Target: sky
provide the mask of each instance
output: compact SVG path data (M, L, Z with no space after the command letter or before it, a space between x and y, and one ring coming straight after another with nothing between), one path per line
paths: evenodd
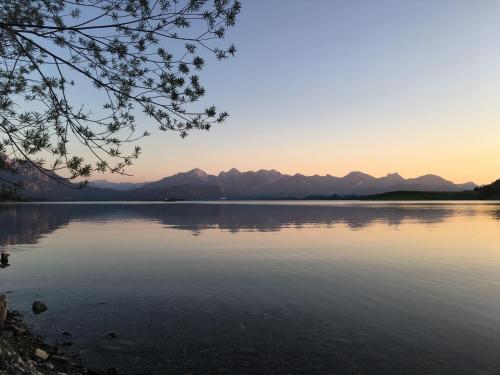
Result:
M398 171L403 177L414 177L429 173L437 174L456 182L474 181L479 184L488 183L500 177L500 2L493 0L422 0L418 1L384 0L243 0L243 9L236 26L227 34L227 41L235 43L238 49L236 58L220 63L210 59L202 76L209 102L231 114L227 122L207 132L194 132L182 140L177 134L158 132L151 120L143 119L139 126L152 129L153 136L141 141L145 152L129 171L133 177L104 176L115 181L150 181L197 167L214 174L234 167L240 170L276 169L285 173L344 175L355 170L379 176Z

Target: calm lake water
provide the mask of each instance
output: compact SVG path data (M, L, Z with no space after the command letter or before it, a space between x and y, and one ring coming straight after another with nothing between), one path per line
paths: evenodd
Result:
M257 202L227 203L125 204L0 204L0 247L11 254L9 267L0 269L0 292L8 292L12 307L21 311L37 333L44 334L50 342L73 341L70 352L79 353L87 366L117 367L129 374L247 374L465 374L500 374L500 203L456 203ZM44 300L50 309L37 317L30 312L32 300ZM120 335L115 340L102 336L110 330ZM62 337L62 331L71 331L72 337Z

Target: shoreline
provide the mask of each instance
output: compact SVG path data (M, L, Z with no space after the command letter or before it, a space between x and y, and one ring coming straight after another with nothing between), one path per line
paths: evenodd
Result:
M45 342L43 337L32 332L29 326L24 320L22 314L14 310L8 310L7 300L5 295L0 295L0 375L71 375L118 375L118 371L114 368L110 368L106 370L98 369L88 369L83 366L81 358L77 355L64 352L60 345L51 345Z

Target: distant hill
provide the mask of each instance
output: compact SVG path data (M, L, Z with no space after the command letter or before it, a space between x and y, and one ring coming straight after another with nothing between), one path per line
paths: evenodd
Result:
M475 191L478 192L481 198L492 199L500 199L500 179L499 179L494 182L490 184L475 188Z
M27 163L21 164L15 163L16 173L13 174L5 170L0 169L0 186L2 181L8 181L18 183L22 188L17 193L23 198L39 201L100 201L163 200L168 198L196 200L205 199L216 199L222 196L221 189L216 186L192 186L184 184L161 189L149 188L138 188L130 190L119 190L115 189L94 187L93 184L81 189L75 184L62 184L57 181L58 176L50 172L44 173ZM8 162L13 165L13 161Z
M101 179L99 180L94 180L89 182L89 186L95 187L97 188L112 189L120 191L124 191L133 190L141 187L147 183L140 183L118 182L114 182Z
M395 201L434 201L439 200L443 201L450 200L477 200L481 198L476 191L470 190L468 191L457 192L429 191L397 191L365 196L361 199L368 200Z
M118 184L101 180L94 181L87 187L83 189L68 188L27 164L19 167L17 175L13 176L0 169L0 177L22 183L23 187L22 194L35 200L85 201L94 200L153 200L176 199L194 200L227 198L228 199L267 199L302 198L310 196L360 196L377 194L395 191L429 191L458 192L473 189L477 187L474 183L456 184L435 175L427 175L415 178L406 179L396 173L377 178L361 172L352 172L342 177L316 175L312 176L283 174L275 170L265 170L242 172L234 169L214 175L210 175L198 168L161 179L157 181L143 184Z

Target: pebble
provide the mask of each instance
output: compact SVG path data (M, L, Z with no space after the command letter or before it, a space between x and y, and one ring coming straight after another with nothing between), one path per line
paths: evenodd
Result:
M9 338L13 336L13 332L11 331L2 331L1 336L5 338Z
M45 363L41 366L44 368L48 370L52 370L54 369L54 365L50 363Z
M38 348L37 348L34 353L36 357L41 359L43 360L47 360L49 356L49 354L43 350Z
M45 345L42 337L32 335L23 322L20 314L14 311L8 311L5 323L6 330L0 331L0 375L88 375L92 373L77 363L79 358L75 355L75 362L63 356L59 348ZM118 375L117 369L109 369L106 371L97 371L93 374L114 375ZM118 340L113 340L114 345L121 342ZM126 347L128 343L125 342L121 344Z
M23 335L27 333L27 330L25 328L15 325L13 325L10 327L12 332L17 336L19 336Z

